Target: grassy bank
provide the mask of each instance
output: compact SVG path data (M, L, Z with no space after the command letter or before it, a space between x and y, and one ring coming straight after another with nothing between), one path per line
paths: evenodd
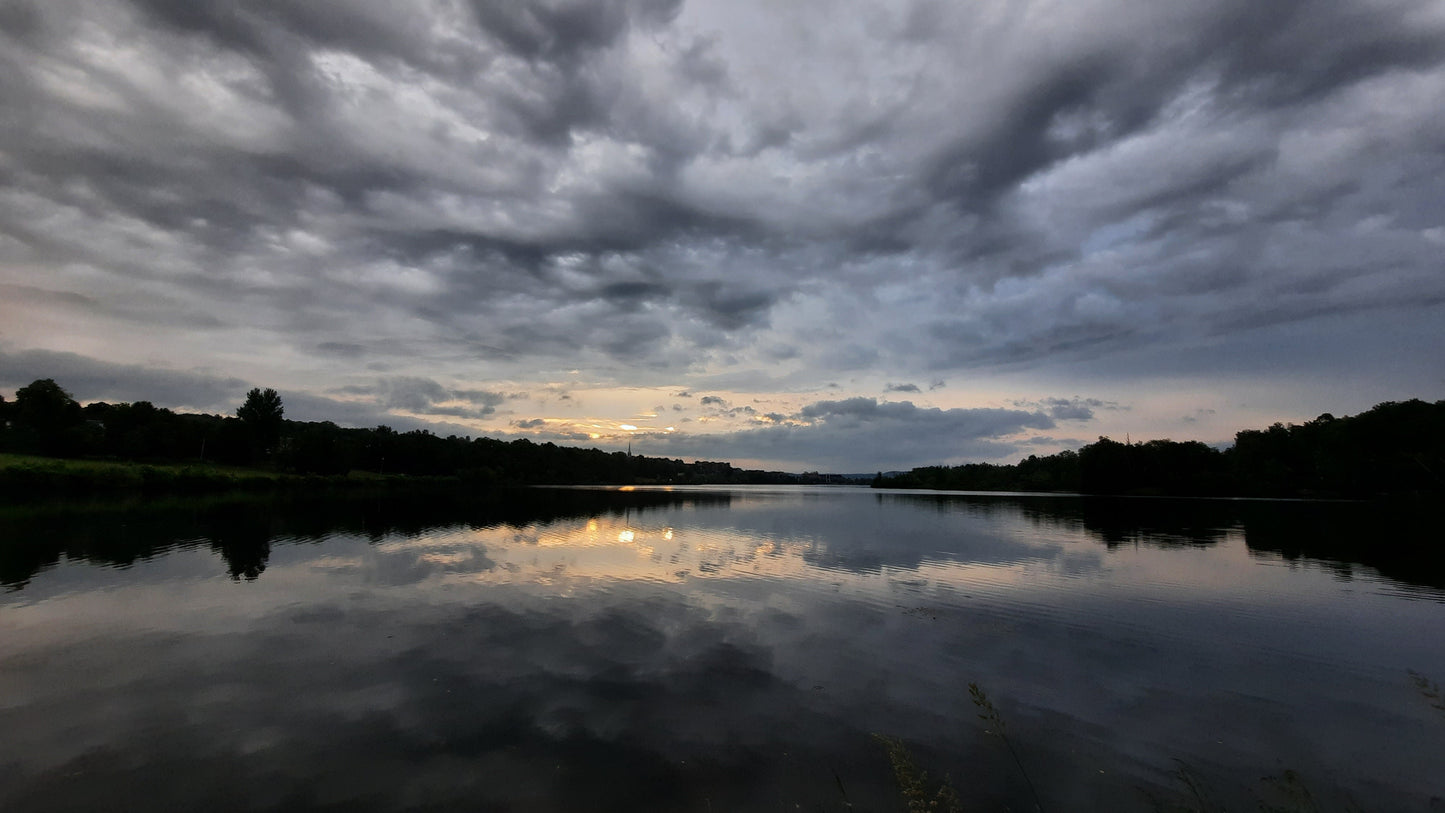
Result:
M343 487L362 484L376 485L398 480L433 479L386 477L370 473L327 476L290 474L250 468L204 464L154 464L117 461L65 459L0 453L0 495L11 497L139 492L154 493L210 493L232 491L257 491L307 487ZM451 482L453 478L435 478Z

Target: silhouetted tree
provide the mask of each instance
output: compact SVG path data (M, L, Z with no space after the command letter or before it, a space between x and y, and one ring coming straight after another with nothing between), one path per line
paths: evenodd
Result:
M278 444L283 423L284 407L279 393L273 389L252 388L247 394L245 402L237 410L236 414L246 428L253 452L257 459L263 458L274 450Z
M10 411L19 436L16 446L21 451L30 451L45 454L65 454L79 445L77 428L81 421L81 408L71 395L51 379L41 379L16 391L16 400Z

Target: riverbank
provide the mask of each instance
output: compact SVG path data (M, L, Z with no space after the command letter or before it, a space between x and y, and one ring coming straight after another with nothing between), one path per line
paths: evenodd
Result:
M199 463L175 464L57 458L0 453L0 494L5 498L29 498L52 495L62 496L137 493L164 493L185 494L327 488L335 489L403 483L459 483L461 479L453 477L413 477L382 475L368 472L353 472L343 475L301 475L250 468Z

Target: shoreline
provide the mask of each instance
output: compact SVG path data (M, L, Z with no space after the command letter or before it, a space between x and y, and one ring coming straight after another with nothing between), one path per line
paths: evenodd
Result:
M395 486L456 485L467 482L461 477L385 475L368 472L353 472L343 475L297 474L249 468L201 463L155 463L127 461L56 458L0 453L0 501L18 498L143 494L211 494L233 492L287 491L300 489L345 490Z

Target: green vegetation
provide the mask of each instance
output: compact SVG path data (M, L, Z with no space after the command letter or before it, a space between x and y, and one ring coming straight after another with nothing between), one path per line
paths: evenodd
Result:
M929 811L941 811L945 813L962 813L963 807L957 792L946 778L937 782L930 781L926 772L920 769L912 753L902 741L891 737L875 734L874 738L884 747L902 798L909 813L925 813Z
M192 491L209 491L273 486L288 478L284 475L253 469L212 465L142 464L112 461L63 459L0 453L0 488L8 493L39 490L69 492L109 491L130 489Z
M998 737L1004 744L1023 777L1038 810L1043 811L1043 804L1033 783L1017 751L1007 735L1005 722L982 688L976 683L970 682L969 691L972 702L980 709L979 718L990 726L985 732Z
M1328 413L1299 426L1277 423L1267 429L1240 431L1232 448L1220 451L1197 441L1177 442L1166 439L1124 444L1105 437L1080 449L1043 457L1031 456L1015 465L974 464L924 467L891 477L877 476L874 487L990 491L1055 491L1131 495L1367 498L1381 496L1437 495L1445 491L1445 401L1384 402L1354 417L1336 418Z

